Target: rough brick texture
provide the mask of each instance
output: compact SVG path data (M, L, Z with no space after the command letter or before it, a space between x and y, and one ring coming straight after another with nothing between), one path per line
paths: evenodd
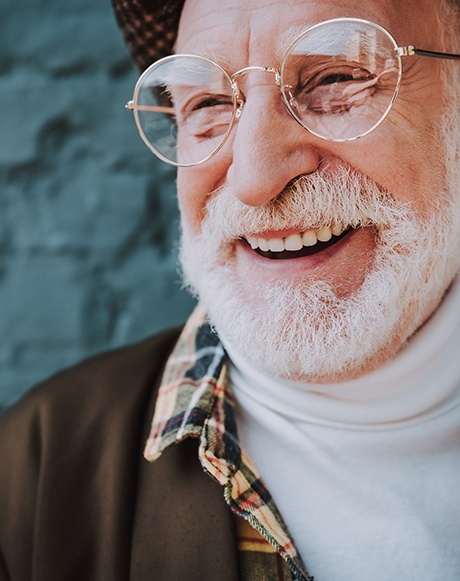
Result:
M178 218L174 185L174 170L156 161L139 138L131 113L124 111L124 102L131 97L137 74L124 47L107 0L20 0L4 0L0 7L0 101L2 109L0 135L0 410L12 404L32 385L62 367L71 364L92 353L137 340L160 329L183 322L194 303L181 289L177 268Z

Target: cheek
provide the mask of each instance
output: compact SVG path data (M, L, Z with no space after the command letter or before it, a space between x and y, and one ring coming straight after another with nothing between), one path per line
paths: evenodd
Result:
M199 234L204 217L206 212L205 208L209 197L214 191L225 183L229 163L227 158L221 155L219 161L208 161L205 165L188 168L178 168L177 181L177 186L179 205L183 227L187 227L192 234Z
M440 194L445 188L445 173L439 159L432 155L427 155L419 148L416 152L412 152L399 162L399 168L394 166L387 176L382 177L387 180L383 185L399 202L410 203L414 211L420 216L429 215L438 207Z
M378 169L379 164L374 161L379 177L379 182L400 201L412 203L415 211L422 215L433 210L439 202L439 193L446 189L445 152L445 146L441 133L443 109L433 96L426 95L424 100L420 90L417 103L412 103L412 107L396 106L383 130L387 137L381 140L382 145L375 143L375 152L370 148L374 156L381 160L386 160L383 168ZM429 108L423 106L425 102L432 104Z
M369 137L369 141L358 144L346 159L351 165L369 177L386 190L399 202L412 204L415 211L421 215L431 211L439 201L438 195L445 185L445 171L442 160L442 149L438 139L428 135L423 136L423 131L392 132L390 123L384 128L382 127Z
M192 234L198 234L200 230L207 198L206 180L196 175L196 170L189 168L179 168L178 172L177 183L178 198L181 217L182 226L188 230Z

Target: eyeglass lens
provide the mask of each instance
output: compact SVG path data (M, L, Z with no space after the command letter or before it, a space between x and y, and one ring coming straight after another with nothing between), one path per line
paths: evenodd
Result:
M142 136L146 142L161 158L179 165L192 165L205 160L221 147L231 127L235 108L235 102L230 78L218 65L209 60L195 56L178 55L159 62L157 66L148 69L138 89L135 110Z
M382 121L391 107L399 86L400 72L400 63L395 51L397 45L391 36L382 28L367 21L341 19L314 26L298 38L288 49L281 68L282 90L288 108L296 119L308 130L320 137L336 141L352 140L367 134Z
M401 72L400 61L395 52L396 44L392 37L382 28L369 22L353 19L337 19L314 26L298 37L287 50L281 66L281 92L287 108L295 119L304 127L317 136L336 141L348 141L367 134L383 121L397 94ZM176 55L162 60L150 67L139 80L134 97L134 110L141 136L156 155L174 165L191 165L203 162L219 150L228 136L235 118L236 102L230 77L220 66L203 57L182 55Z

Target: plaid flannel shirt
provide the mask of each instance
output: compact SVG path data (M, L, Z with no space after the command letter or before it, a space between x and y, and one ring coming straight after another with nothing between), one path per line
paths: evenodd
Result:
M160 388L150 435L144 453L146 460L155 461L167 447L190 437L200 438L198 457L205 471L222 485L224 498L236 517L236 529L240 577L243 581L302 581L313 580L308 575L280 514L271 496L251 462L241 449L238 441L232 393L229 387L228 373L225 351L201 307L197 307L184 329L180 338L167 363Z

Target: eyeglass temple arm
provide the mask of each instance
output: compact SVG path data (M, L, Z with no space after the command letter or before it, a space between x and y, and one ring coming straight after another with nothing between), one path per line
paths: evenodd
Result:
M172 107L161 106L145 105L137 105L137 111L144 111L164 113L168 113L170 114L174 112L174 108ZM129 111L134 111L134 101L131 100L126 103L125 108Z
M417 55L435 58L452 59L460 59L460 54L449 53L430 51L419 49L411 45L395 48L397 56L412 56Z

